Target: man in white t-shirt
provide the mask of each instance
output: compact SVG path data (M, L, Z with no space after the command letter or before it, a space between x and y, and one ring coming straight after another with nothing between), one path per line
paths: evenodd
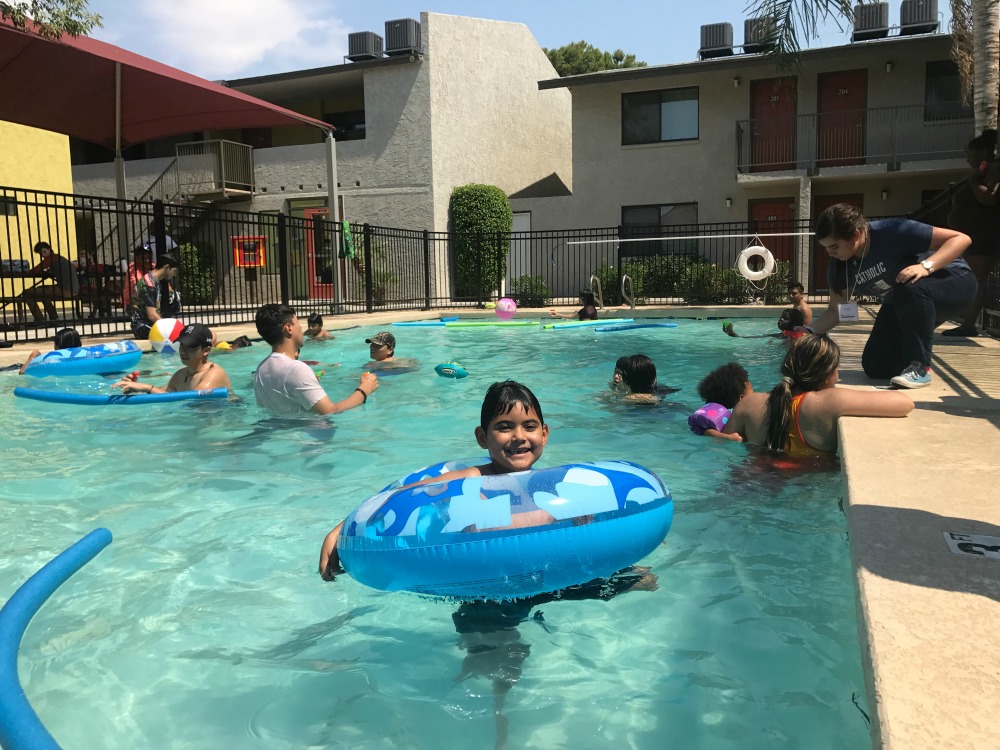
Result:
M254 318L258 332L272 348L272 354L258 366L254 379L254 391L257 405L265 408L277 415L334 414L363 405L371 393L378 388L377 376L367 372L362 375L359 386L347 398L334 403L319 384L316 374L309 366L297 360L305 337L294 308L283 304L266 304L259 309Z

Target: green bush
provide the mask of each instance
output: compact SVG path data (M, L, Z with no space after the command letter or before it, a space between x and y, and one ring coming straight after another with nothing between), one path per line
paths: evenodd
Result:
M736 305L747 304L752 300L751 289L744 278L736 270L721 267L715 264L697 263L689 266L678 281L675 290L689 305L714 305L729 304Z
M216 278L213 260L213 253L210 247L206 245L201 248L191 243L180 244L178 250L180 263L179 274L179 290L181 291L183 304L213 304L216 293Z
M765 283L767 283L763 293L765 304L780 304L788 302L788 285L791 281L792 268L791 263L784 261L776 261L775 269L771 276L764 282L758 282L759 287Z
M508 295L520 306L527 307L543 307L548 305L553 295L552 291L547 285L542 277L537 275L523 275L511 281Z
M505 275L509 248L509 236L513 220L509 200L502 190L492 185L470 184L457 187L452 191L449 208L453 242L455 285L455 296L459 298L489 297L496 290L498 279ZM498 245L497 232L502 234Z
M621 293L621 279L617 266L609 266L602 263L598 268L596 274L600 281L604 305L609 306L627 304ZM621 271L632 279L633 289L636 304L643 303L645 276L645 269L641 259L624 260L621 265Z
M699 262L697 258L687 255L659 255L642 258L644 268L642 293L644 297L668 298L676 295L677 283L691 265Z

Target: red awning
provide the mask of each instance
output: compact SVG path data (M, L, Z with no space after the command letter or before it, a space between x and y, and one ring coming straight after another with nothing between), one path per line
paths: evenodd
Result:
M116 63L121 65L121 147L161 138L212 129L269 127L306 124L332 131L327 124L211 82L109 44L86 37L74 38L66 34L56 41L14 28L10 21L0 21L0 119L65 134L114 149L116 144Z

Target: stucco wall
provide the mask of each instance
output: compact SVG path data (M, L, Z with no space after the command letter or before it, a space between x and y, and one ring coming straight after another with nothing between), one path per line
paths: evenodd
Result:
M17 188L32 191L73 193L73 185L68 136L7 122L0 121L0 187ZM30 252L33 244L41 240L49 241L57 252L71 259L77 258L75 217L73 212L62 209L44 209L15 205L12 216L0 216L0 256L4 259L26 259L33 265L41 259ZM23 286L20 280L6 282L3 291L5 295L19 292ZM9 197L21 200L16 192Z

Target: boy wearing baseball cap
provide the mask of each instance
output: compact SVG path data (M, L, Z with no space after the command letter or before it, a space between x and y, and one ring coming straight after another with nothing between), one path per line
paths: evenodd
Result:
M393 334L387 331L381 331L364 341L370 345L370 354L371 360L364 367L368 370L396 370L410 371L418 369L420 363L414 358L395 358L396 339Z
M138 382L133 376L126 376L112 387L121 388L124 394L141 393L163 393L221 388L231 389L231 383L227 374L221 366L208 361L208 355L211 350L214 338L211 330L203 324L195 323L186 326L178 337L180 359L185 366L175 372L165 388Z

